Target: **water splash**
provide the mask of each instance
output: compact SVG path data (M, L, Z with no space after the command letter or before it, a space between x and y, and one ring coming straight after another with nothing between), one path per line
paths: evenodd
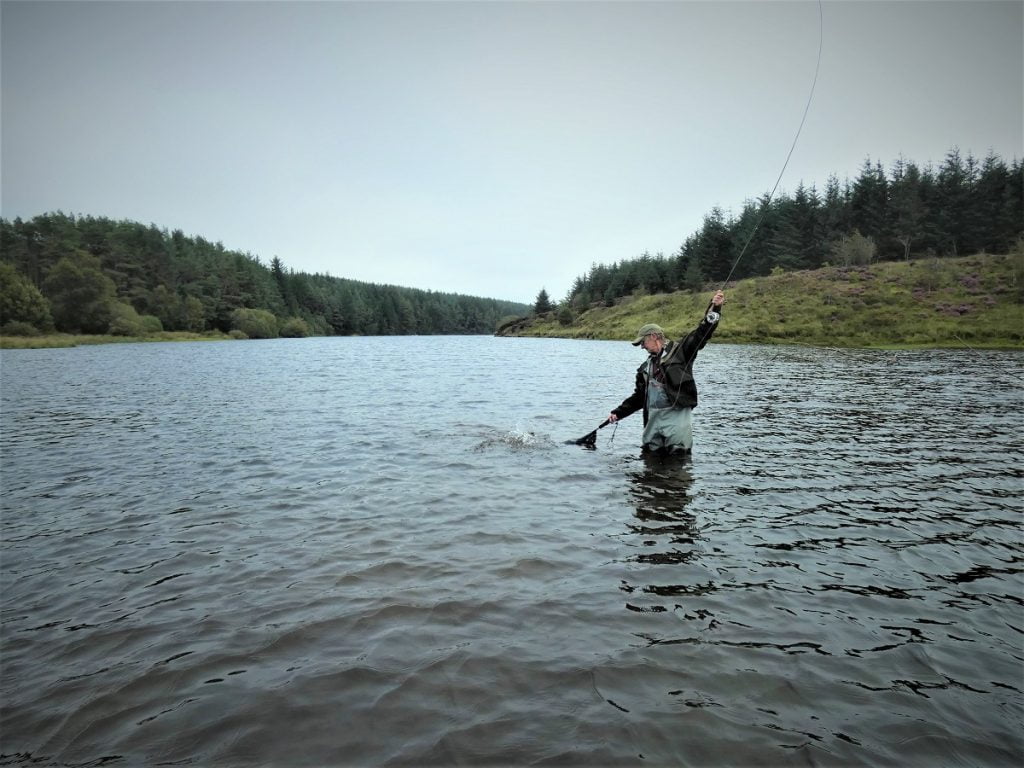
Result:
M531 451L547 449L553 445L551 439L546 435L527 430L518 425L515 428L504 433L487 437L476 446L477 452L493 448L504 448L514 451Z

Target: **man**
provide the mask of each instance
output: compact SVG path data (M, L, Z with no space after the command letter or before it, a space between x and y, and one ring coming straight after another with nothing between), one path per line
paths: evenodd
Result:
M692 372L692 365L697 354L705 345L717 327L725 297L721 290L713 296L711 309L696 328L678 342L666 341L662 328L655 324L644 324L632 344L643 348L650 355L637 370L635 391L610 413L608 420L613 424L642 408L645 427L642 440L644 450L671 453L684 453L692 450L692 410L697 404L697 391Z

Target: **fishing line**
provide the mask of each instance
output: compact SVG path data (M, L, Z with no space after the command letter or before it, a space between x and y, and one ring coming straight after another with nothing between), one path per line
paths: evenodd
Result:
M823 18L822 1L818 0L819 18L819 44L814 76L802 117L790 148L776 181L766 201L762 207L762 212L722 285L719 290L723 290L728 282L751 242L757 230L764 220L796 146L810 108L819 74L823 44Z
M980 359L985 360L984 356L954 331L951 331L952 335L960 341L968 349ZM1004 369L1002 372L1006 375L1016 379L1019 381L1024 381L1024 378ZM988 364L992 364L988 361L984 361Z
M823 47L823 16L822 1L818 0L819 20L819 43L813 79L800 122L784 162L773 187L762 207L761 213L740 252L721 286L718 290L723 291L746 252L758 229L766 217L772 201L794 151L806 120L811 105L819 74ZM696 345L691 360L684 360L684 367L690 364L699 350L703 347L717 323L719 315L716 311L714 320ZM713 299L705 311L705 319L710 319L713 303ZM678 400L679 392L672 403L674 408Z

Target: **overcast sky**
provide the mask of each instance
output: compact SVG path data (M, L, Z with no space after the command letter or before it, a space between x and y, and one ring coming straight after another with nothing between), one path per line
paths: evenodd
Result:
M786 159L811 89L819 47L818 2L5 2L1 17L2 216L9 219L52 211L126 219L201 236L268 261L276 254L289 268L379 283L532 302L542 286L558 300L592 264L676 251L714 206L738 213L744 201L770 191ZM867 157L889 168L898 157L937 166L953 146L982 158L992 150L1009 162L1024 155L1024 2L901 2L824 2L821 69L808 116L779 190L791 193L800 182L823 189L829 175L854 178Z

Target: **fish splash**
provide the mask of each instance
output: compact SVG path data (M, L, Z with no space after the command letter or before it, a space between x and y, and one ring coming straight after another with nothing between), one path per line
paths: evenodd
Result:
M525 430L518 426L514 429L499 435L486 438L476 446L477 452L496 447L504 447L513 451L530 451L548 448L553 445L549 437L545 435L539 435L532 431Z

